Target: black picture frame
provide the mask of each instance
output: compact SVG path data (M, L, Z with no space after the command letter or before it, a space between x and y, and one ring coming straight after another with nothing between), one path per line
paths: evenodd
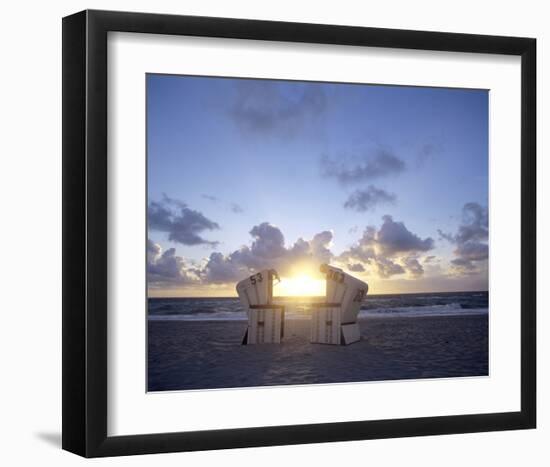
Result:
M64 449L86 457L93 457L307 443L535 428L536 418L536 39L525 38L264 21L87 10L63 19L63 341L62 363L63 367L63 422L62 445ZM284 426L122 436L107 436L107 202L107 35L109 31L248 39L276 41L514 55L521 58L521 411L513 412Z

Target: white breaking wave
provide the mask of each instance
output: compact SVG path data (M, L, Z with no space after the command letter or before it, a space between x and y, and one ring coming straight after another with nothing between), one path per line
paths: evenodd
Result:
M359 318L385 317L409 317L432 316L445 316L468 315L479 315L488 314L488 308L462 308L460 304L456 303L450 303L452 304L438 305L434 305L410 307L401 307L381 308L366 310L361 310L359 314Z

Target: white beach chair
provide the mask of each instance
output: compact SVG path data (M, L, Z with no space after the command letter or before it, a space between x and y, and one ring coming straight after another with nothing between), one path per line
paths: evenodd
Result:
M280 343L283 336L284 328L284 305L277 305L272 303L274 280L280 281L277 273L274 269L269 270L265 269L239 282L236 287L241 303L247 311L248 321L247 329L243 338L242 344Z
M344 272L338 268L323 264L320 269L326 276L326 303L315 303L312 313L311 343L319 343L341 345L347 345L360 340L360 333L357 318L362 302L368 291L368 284Z

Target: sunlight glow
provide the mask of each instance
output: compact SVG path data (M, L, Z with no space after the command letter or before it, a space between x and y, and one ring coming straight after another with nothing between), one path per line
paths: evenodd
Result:
M282 277L280 282L274 289L274 295L282 297L301 296L324 296L325 294L326 283L325 279L316 279L306 274L300 274L289 278Z

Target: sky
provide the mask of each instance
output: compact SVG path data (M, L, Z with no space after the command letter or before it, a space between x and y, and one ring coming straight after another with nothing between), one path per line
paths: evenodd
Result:
M368 282L370 293L402 293L488 289L488 90L477 90L147 74L148 235L147 256L149 296L235 296L235 283L256 271L272 267L296 291L298 277L322 284L318 266L326 262Z

